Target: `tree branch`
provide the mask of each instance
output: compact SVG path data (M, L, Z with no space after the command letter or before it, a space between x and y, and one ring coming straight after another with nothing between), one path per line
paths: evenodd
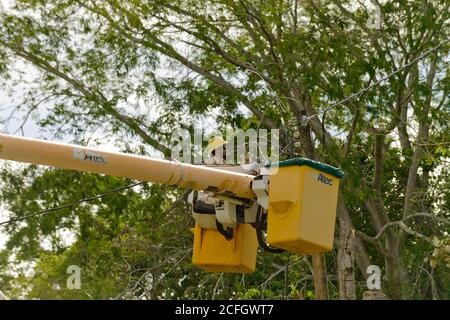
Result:
M433 214L421 212L422 213L416 213L405 217L401 220L397 221L393 221L386 224L380 229L376 236L371 237L357 230L354 230L355 234L364 240L373 244L379 241L380 239L388 229L397 226L403 231L409 234L423 239L430 242L432 241L430 238L424 235L409 228L405 223L407 221L417 217L425 217L430 218L438 222L450 225L450 220L433 215Z
M150 31L145 29L145 37L141 38L136 37L128 30L118 25L105 11L95 7L88 6L84 5L85 8L93 13L106 19L110 25L122 35L127 37L130 40L136 43L159 52L179 62L188 68L194 71L233 94L256 116L260 119L267 128L272 129L278 128L278 125L270 119L264 116L263 112L255 107L251 101L237 88L223 78L222 76L214 74L208 70L196 64L181 54L171 45L161 39Z
M85 99L98 103L109 114L119 121L125 124L143 139L147 143L156 149L160 151L167 157L169 157L172 151L147 134L138 124L134 119L118 112L105 97L91 89L86 87L84 84L53 66L48 62L34 54L30 53L20 46L6 43L5 45L18 56L30 62L36 66L52 74L65 81L75 89L82 94Z

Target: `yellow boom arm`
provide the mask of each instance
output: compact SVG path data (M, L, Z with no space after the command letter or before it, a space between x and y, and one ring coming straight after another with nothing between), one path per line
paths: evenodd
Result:
M103 174L169 185L175 185L196 190L204 190L241 198L252 199L256 197L251 188L251 183L254 177L250 175L206 167L153 158L122 153L101 151L96 149L74 145L58 143L3 134L0 134L0 159L29 163Z

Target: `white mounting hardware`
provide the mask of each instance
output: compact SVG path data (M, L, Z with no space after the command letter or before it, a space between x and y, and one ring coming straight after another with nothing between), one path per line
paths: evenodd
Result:
M269 176L267 175L260 175L254 179L252 185L252 189L256 195L257 197L257 203L263 207L264 209L268 209L268 194Z
M197 224L201 227L207 229L217 229L216 222L215 207L217 200L208 193L194 191L189 194L188 198L188 202L192 208L192 215Z
M229 201L220 200L216 206L216 217L218 221L227 227L232 227L238 224L247 224L256 222L256 215L258 206L256 202L253 202L252 206L248 207L242 205L238 205Z

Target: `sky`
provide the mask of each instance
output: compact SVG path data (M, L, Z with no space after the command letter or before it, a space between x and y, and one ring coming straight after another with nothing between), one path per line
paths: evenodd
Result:
M6 88L0 86L0 120L11 118L10 119L7 124L1 123L0 126L0 132L9 134L22 135L22 132L17 132L17 130L23 122L24 112L15 113L13 117L10 118L12 107L19 103L25 91L25 87L17 87L12 97ZM49 134L41 130L39 126L31 119L25 123L23 130L23 136L31 138L50 139L54 139ZM29 79L30 80L37 74L35 69L27 65L25 65L19 62L15 67L15 69L24 73L25 80ZM93 136L100 139L100 145L95 146L105 151L119 151L117 146L111 141L101 141L101 132L98 132ZM8 219L8 213L4 206L0 204L0 222ZM4 248L5 243L7 240L7 236L0 228L0 249ZM73 137L65 136L55 141L61 142L70 143ZM0 159L0 169L6 161ZM13 167L21 165L10 161L10 163Z
M32 120L29 120L24 127L23 136L31 138L39 138L50 139L51 137L40 129ZM18 113L16 117L12 118L9 122L7 126L3 125L0 126L0 132L10 134L21 135L21 132L14 133L21 124L23 114ZM0 88L0 107L5 107L13 105L17 101L21 94L21 90L17 91L13 97L9 97L3 88ZM106 141L101 141L101 131L93 135L100 140L100 144L96 147L105 151L119 151L118 147L110 140ZM0 222L8 219L8 214L4 206L0 206ZM7 240L7 236L2 231L0 226L0 249L4 248L5 241ZM0 119L4 119L9 117L11 110L4 110L0 110ZM61 142L70 143L72 138L71 136L66 136L56 141ZM22 165L13 162L9 162L12 167ZM0 159L0 169L6 161Z
M31 138L36 138L50 140L57 142L70 143L74 140L72 136L65 136L56 138L51 134L41 129L36 123L31 116L23 127L23 130L19 130L23 122L26 112L14 112L11 118L11 114L15 106L19 105L29 87L25 84L14 87L12 93L10 88L2 87L0 81L0 132L9 134L20 135ZM12 75L13 79L19 79L19 72L21 75L21 83L32 82L39 74L35 67L18 60L12 69L15 71ZM84 132L85 136L92 136L98 144L95 145L96 148L106 151L120 151L115 142L114 136L105 139L102 131L99 130L94 133L88 132ZM213 112L204 118L201 124L202 129L213 128L216 114ZM152 106L148 107L142 111L148 113L150 119L158 117L158 111L156 107ZM8 219L8 213L4 207L0 205L0 222ZM0 249L3 248L7 237L0 227ZM148 148L146 151L153 157L163 157L160 153ZM128 111L131 105L134 107L138 103L130 98L129 105L120 105ZM39 110L39 116L44 116L48 112L45 103ZM142 144L140 139L135 139L132 141L127 141L131 147ZM1 5L11 1L0 0L0 10L2 10ZM13 167L21 165L13 162L9 162ZM4 165L5 161L0 159L0 168ZM160 69L161 76L163 76L165 71ZM2 123L4 119L9 119L6 123ZM129 110L130 114L136 110ZM3 8L8 8L5 4Z

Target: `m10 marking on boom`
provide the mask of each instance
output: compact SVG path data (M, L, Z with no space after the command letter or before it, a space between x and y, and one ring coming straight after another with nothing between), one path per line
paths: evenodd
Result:
M89 151L85 151L81 149L73 149L73 158L76 159L83 161L89 161L93 163L100 164L107 164L107 160L102 156L100 154Z

